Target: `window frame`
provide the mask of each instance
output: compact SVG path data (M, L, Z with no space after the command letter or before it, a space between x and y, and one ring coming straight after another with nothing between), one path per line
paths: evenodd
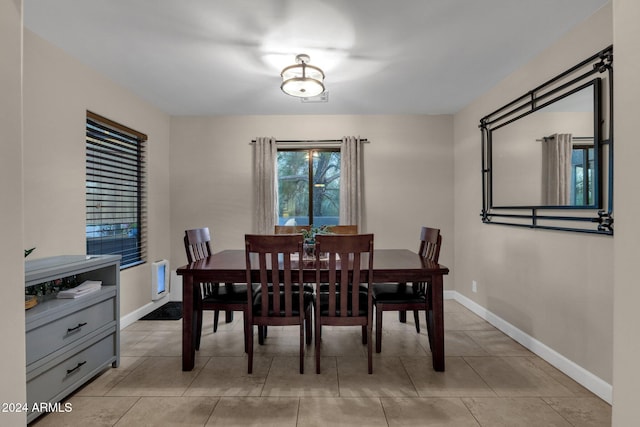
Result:
M594 145L590 144L574 144L572 147L572 156L574 152L582 152L582 163L578 165L572 163L572 172L571 170L572 178L572 199L574 199L574 203L577 204L576 197L577 185L576 168L580 165L583 169L583 196L582 205L592 205L593 194L589 195L592 191L594 176L589 174L590 169L589 166L589 162L593 163L595 159Z
M342 154L340 146L322 147L314 146L312 147L278 147L277 149L278 153L283 152L304 152L308 153L307 159L308 163L308 195L309 199L308 202L308 211L307 213L309 221L309 225L314 225L314 209L313 195L314 183L313 176L314 178L313 165L313 154L317 152L334 152ZM278 223L280 218L279 206L278 209L278 214L276 218L276 223ZM279 177L276 185L279 186Z
M146 204L147 171L146 152L147 135L87 110L85 126L85 189L85 238L87 255L99 255L114 254L122 256L120 270L143 264L147 261L146 228L147 209ZM106 208L111 210L101 211L100 219L96 214L96 210Z

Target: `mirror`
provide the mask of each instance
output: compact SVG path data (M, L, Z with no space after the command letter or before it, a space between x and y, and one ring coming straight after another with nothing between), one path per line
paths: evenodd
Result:
M611 120L612 50L611 46L481 119L482 143L483 205L482 218L485 223L612 234L612 179L613 173Z
M492 198L493 206L594 206L597 181L594 181L597 150L594 152L594 111L598 101L599 79L585 87L536 111L529 114L510 124L491 131L492 151L492 173L493 179Z

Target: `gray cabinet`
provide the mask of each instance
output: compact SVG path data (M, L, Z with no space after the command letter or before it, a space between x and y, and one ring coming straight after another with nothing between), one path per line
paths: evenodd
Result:
M68 255L33 260L25 262L25 287L35 286L60 279L72 277L79 283L89 280L102 281L102 287L98 291L73 299L59 299L52 295L39 298L39 304L26 311L26 361L28 421L35 419L42 412L32 410L35 406L44 410L52 408L58 402L106 368L119 366L120 343L119 338L119 284L120 256L110 255L98 256Z

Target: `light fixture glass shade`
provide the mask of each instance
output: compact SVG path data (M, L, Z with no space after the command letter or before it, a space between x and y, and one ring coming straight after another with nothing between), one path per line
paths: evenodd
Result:
M296 97L313 97L321 94L325 90L323 82L325 77L323 72L320 68L306 64L310 58L306 55L297 55L296 60L297 64L284 68L281 74L282 80L281 89L287 94Z

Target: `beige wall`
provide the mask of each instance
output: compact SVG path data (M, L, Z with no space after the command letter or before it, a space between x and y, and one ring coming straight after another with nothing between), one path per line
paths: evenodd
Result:
M638 303L640 299L640 287L638 281L638 266L640 251L640 195L637 175L640 152L638 121L640 117L640 86L638 82L640 75L640 3L636 0L613 0L614 24L615 87L623 89L616 90L614 99L616 148L615 159L616 234L614 248L615 254L614 347L613 373L614 393L613 426L626 426L637 425L640 417L640 365L637 358L640 353L640 335L638 331Z
M0 92L2 96L0 100L0 200L0 271L2 271L2 296L0 300L0 312L3 320L0 324L0 334L3 344L0 350L0 376L2 383L0 390L0 402L26 402L25 363L25 339L23 297L24 269L23 264L22 221L22 93L22 0L12 0L0 2ZM20 425L26 423L26 415L22 413L0 413L0 425Z
M337 116L247 116L171 118L171 227L172 265L176 266L187 262L181 240L186 228L209 226L213 234L214 250L243 247L243 235L252 228L252 152L249 142L257 136L273 136L279 139L333 139L348 135L359 135L372 141L364 146L365 192L365 215L363 231L375 233L376 246L390 248L417 248L418 234L422 224L441 228L444 238L441 262L450 267L453 263L453 186L452 116L357 116L341 115ZM445 281L445 286L450 287L454 279L450 275Z
M85 238L85 127L86 110L92 111L148 135L148 261L170 257L169 243L169 117L95 71L87 67L25 28L24 81L24 244L28 247L37 247L31 257L36 258L64 254L82 254L86 253ZM121 271L121 315L125 315L151 302L150 279L150 263Z
M455 290L462 294L608 383L612 383L613 274L613 238L575 233L535 230L483 224L479 216L482 204L479 119L612 43L612 14L609 4L519 70L508 77L489 92L455 115L454 126L455 190ZM471 293L471 280L478 281L478 293Z

